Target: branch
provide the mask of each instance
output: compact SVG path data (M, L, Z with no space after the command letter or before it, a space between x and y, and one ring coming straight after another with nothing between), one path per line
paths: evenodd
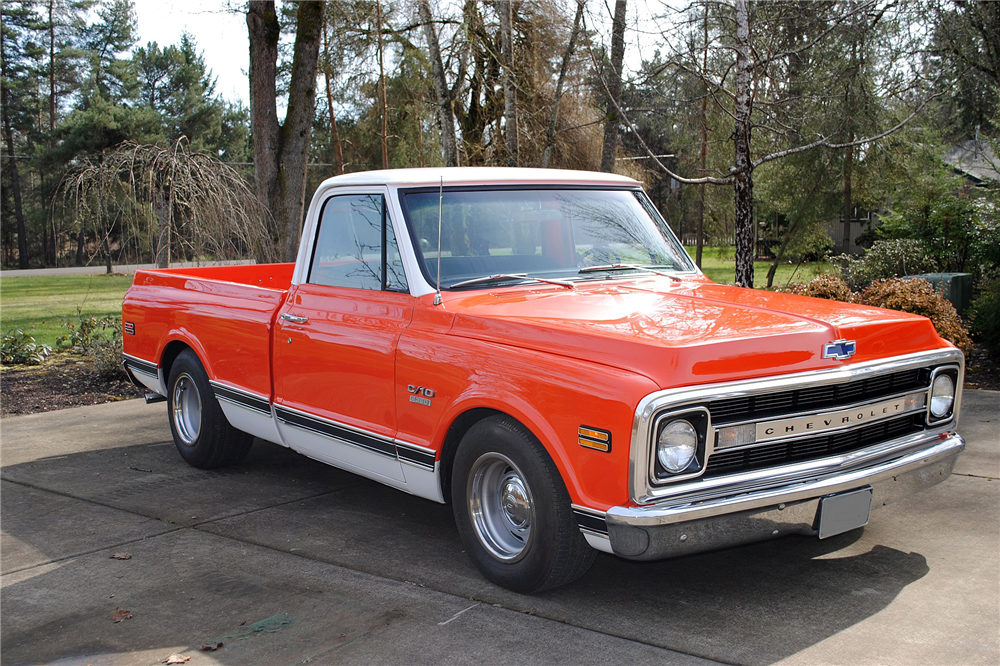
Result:
M906 118L892 127L874 136L864 137L854 141L845 143L831 143L828 136L808 144L770 154L753 162L751 167L755 169L762 164L819 147L825 147L831 149L840 149L857 146L877 141L899 130L916 117L930 101L944 94L943 90L929 96Z
M586 37L588 52L594 65L594 69L609 99L616 109L619 115L625 122L632 133L646 152L647 156L668 175L679 182L686 184L699 184L706 183L710 184L727 185L733 182L733 176L722 178L706 177L691 179L682 177L670 170L656 155L645 142L617 100L611 94L607 82L600 70L588 31L584 29L583 33Z

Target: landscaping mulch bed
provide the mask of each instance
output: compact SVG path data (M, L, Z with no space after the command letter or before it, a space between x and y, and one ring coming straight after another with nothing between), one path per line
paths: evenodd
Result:
M42 366L26 366L4 367L0 373L0 413L3 417L51 411L71 407L99 404L143 396L143 392L128 381L123 371L118 378L108 378L98 375L89 363L78 356L69 354L56 354Z
M970 389L1000 390L1000 361L987 352L981 345L974 345L972 351L966 359L966 365L965 388Z
M0 413L4 417L50 411L78 406L99 404L144 396L143 392L129 382L123 373L117 378L100 377L82 357L69 354L56 354L41 366L4 367L0 373ZM1000 366L993 357L977 345L968 357L965 387L971 389L1000 390Z

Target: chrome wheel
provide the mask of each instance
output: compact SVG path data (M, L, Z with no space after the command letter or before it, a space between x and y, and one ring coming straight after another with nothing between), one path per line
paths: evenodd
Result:
M495 557L506 562L514 562L524 556L530 541L535 514L531 491L522 473L510 459L498 453L491 452L483 455L475 462L470 472L470 481L467 492L467 499L476 535L483 546Z
M173 384L172 405L172 418L176 433L183 443L188 446L194 446L198 439L201 430L202 420L202 401L200 392L193 377L186 373L181 373Z

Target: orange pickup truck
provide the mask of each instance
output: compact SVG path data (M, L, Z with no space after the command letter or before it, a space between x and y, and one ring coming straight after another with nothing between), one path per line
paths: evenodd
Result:
M615 175L554 170L461 168L375 171L325 180L311 202L296 264L138 271L123 304L125 368L152 400L166 399L171 433L182 458L200 468L238 464L256 437L435 502L451 502L459 532L475 564L489 580L514 590L532 592L568 583L585 573L599 550L636 561L665 558L793 534L829 536L866 526L872 509L947 479L965 443L956 432L965 359L925 318L887 310L714 284L698 271L636 181Z

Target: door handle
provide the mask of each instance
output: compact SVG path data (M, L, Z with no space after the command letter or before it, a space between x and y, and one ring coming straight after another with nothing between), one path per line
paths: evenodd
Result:
M281 319L289 322L303 324L308 322L308 317L297 316L292 314L286 313L281 314Z

